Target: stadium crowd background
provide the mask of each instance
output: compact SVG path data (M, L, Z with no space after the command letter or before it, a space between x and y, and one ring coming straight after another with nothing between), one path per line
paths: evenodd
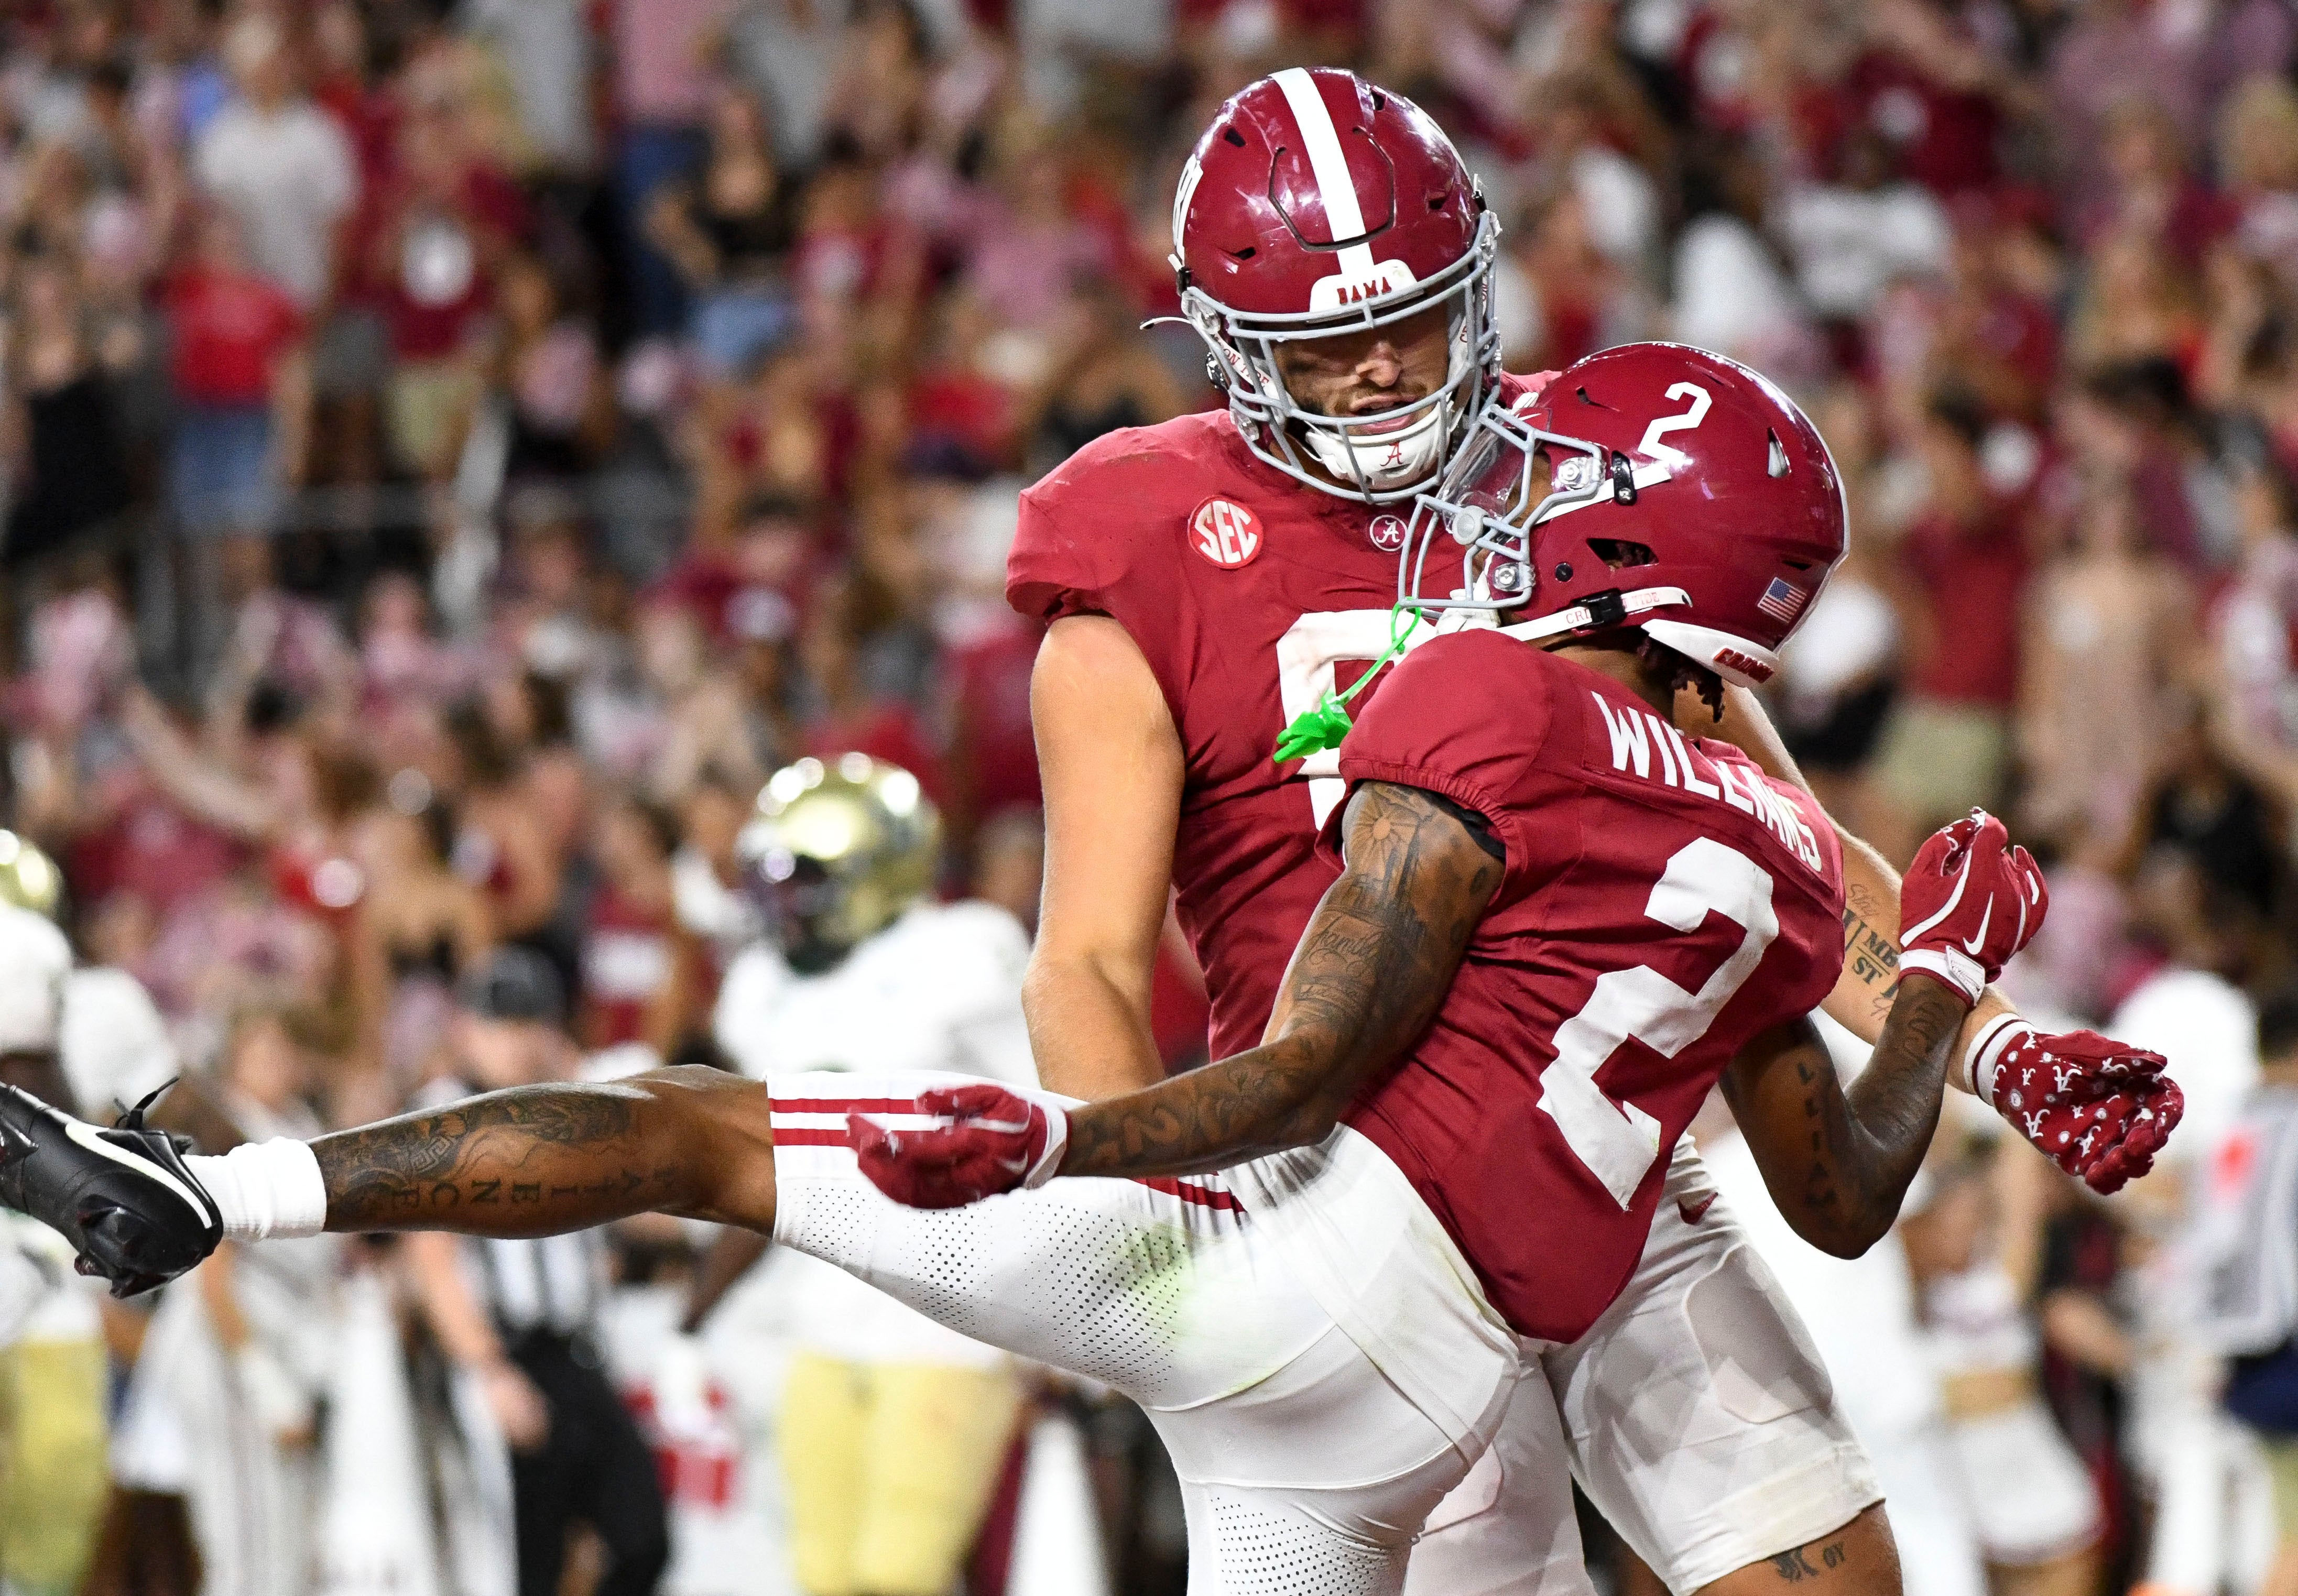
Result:
M2189 1096L2183 1172L2111 1206L1950 1145L1904 1245L1919 1285L2010 1257L2026 1360L2094 1495L2094 1553L2060 1592L2129 1589L2160 1538L2169 1442L2147 1438L2148 1272L2258 1071L2298 1052L2292 867L2298 765L2298 14L2277 0L20 0L0 10L0 426L6 822L60 861L75 947L149 988L177 1056L286 1119L356 1120L402 1105L439 1067L455 982L503 943L535 948L558 970L583 1048L705 1057L716 975L754 928L734 891L733 839L764 777L791 758L858 749L913 770L947 819L941 889L1034 918L1040 838L1026 687L1037 633L1001 597L1018 490L1093 436L1216 402L1192 334L1136 325L1177 309L1166 254L1175 175L1219 100L1275 66L1342 62L1414 98L1455 136L1506 225L1497 305L1511 368L1556 368L1614 342L1666 335L1733 353L1789 386L1819 420L1848 482L1854 550L1795 645L1772 708L1833 813L1895 856L1971 801L1999 808L2051 871L2053 920L2011 979L2021 1003L2167 1050ZM1091 1416L1120 1590L1177 1589L1178 1531L1136 1426ZM1178 956L1161 988L1161 1032L1177 1063L1203 1051L1203 1003ZM2235 1591L2256 1577L2231 1516L2211 1529ZM677 1264L661 1236L625 1250L633 1280ZM115 1362L133 1354L134 1311L108 1311ZM1591 1528L1606 1579L1632 1579Z

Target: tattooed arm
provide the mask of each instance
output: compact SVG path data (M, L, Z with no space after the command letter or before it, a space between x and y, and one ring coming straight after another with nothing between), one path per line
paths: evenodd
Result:
M1484 909L1502 879L1502 865L1484 839L1445 801L1416 789L1376 782L1359 787L1345 815L1344 872L1321 901L1287 971L1267 1040L1260 1047L1152 1087L1073 1110L1062 1174L1138 1177L1213 1170L1323 1137L1360 1087L1404 1054L1436 1014Z
M1866 1043L1878 1043L1891 1013L1897 981L1900 877L1880 852L1838 824L1835 828L1844 854L1847 903L1844 916L1845 956L1841 977L1823 1005L1824 1012ZM1756 696L1737 686L1726 686L1724 713L1714 734L1740 748L1770 775L1810 789ZM2008 1003L1990 988L1969 1014L1959 1035L1965 1045L1997 1017L2013 1012ZM1950 1084L1967 1092L1971 1088L1961 1070L1949 1070ZM1680 700L1679 714L1690 715L1692 706Z
M765 1086L703 1067L689 1065L608 1085L535 1086L492 1093L433 1112L409 1115L320 1138L312 1145L328 1194L328 1230L445 1230L506 1237L554 1235L654 1210L770 1230L774 1200L768 1096Z
M1847 891L1843 921L1845 948L1843 970L1823 1011L1864 1041L1877 1043L1885 1032L1898 990L1899 947L1896 929L1900 920L1898 877L1874 850L1838 827L1846 857ZM1986 989L1960 1027L1952 1059L1961 1060L1966 1044L1999 1016L2013 1012L2010 1004L1992 987ZM1960 1091L1970 1092L1970 1082L1963 1069L1949 1067L1947 1082Z
M1923 979L1900 988L1871 1063L1846 1091L1813 1021L1801 1018L1770 1030L1743 1049L1722 1078L1724 1093L1777 1206L1798 1235L1822 1250L1845 1259L1860 1255L1888 1230L1933 1137L1950 1061L1965 1011L1963 1001L1940 983Z

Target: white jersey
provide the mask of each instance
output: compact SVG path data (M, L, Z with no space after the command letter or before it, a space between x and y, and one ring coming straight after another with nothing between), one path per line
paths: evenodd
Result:
M0 1209L0 1347L21 1342L75 1341L96 1337L102 1332L95 1294L101 1287L75 1273L72 1247L58 1233L26 1216Z
M746 1077L763 1081L802 1072L953 1071L1033 1088L1037 1083L1021 1003L1021 985L1029 954L1026 933L1010 914L990 904L916 905L827 972L797 973L771 944L754 945L734 959L723 980L714 1016L714 1038ZM790 1333L795 1343L844 1360L987 1365L1003 1361L1003 1355L952 1333L833 1267L793 1253L774 1258L750 1277L753 1289L771 1287L788 1302Z
M800 975L770 945L754 945L736 958L724 977L714 1017L714 1038L746 1076L755 1080L799 1071L885 1071L927 1070L961 1072L1023 1086L1037 1084L1019 996L1029 952L1026 934L1010 914L991 904L969 903L915 906L827 972Z

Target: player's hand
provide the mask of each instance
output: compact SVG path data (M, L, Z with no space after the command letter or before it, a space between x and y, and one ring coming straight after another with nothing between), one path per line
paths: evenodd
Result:
M1973 1089L2064 1171L2104 1195L2147 1172L2183 1113L2183 1093L2164 1070L2164 1057L2087 1030L2041 1035L2015 1015L2005 1015L1983 1031L1971 1048Z
M941 1117L946 1123L927 1127L892 1126L876 1115L848 1114L848 1136L863 1172L888 1196L908 1206L929 1209L955 1208L1005 1191L1039 1187L1055 1174L1068 1142L1067 1115L1061 1110L988 1082L929 1090L919 1098L920 1112Z
M1975 807L1968 817L1945 827L1925 841L1903 879L1900 972L1930 976L1974 1005L1984 988L2040 928L2049 902L2041 872L2023 848L2013 848L2002 822Z

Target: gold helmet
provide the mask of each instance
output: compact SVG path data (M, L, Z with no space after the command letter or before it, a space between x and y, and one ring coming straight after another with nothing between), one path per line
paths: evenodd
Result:
M808 757L773 773L759 794L756 815L740 833L736 848L747 881L765 912L769 930L794 967L810 972L832 967L855 947L889 924L931 889L941 834L938 811L910 772L856 752L823 761Z
M38 846L17 833L0 829L0 900L52 919L56 916L62 894L62 876L57 865Z

